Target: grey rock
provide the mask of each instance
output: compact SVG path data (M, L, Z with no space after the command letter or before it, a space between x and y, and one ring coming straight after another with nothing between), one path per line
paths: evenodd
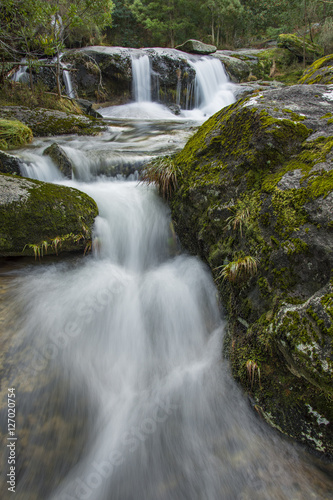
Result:
M216 52L217 48L213 45L206 44L200 41L192 39L191 39L189 40L188 40L182 44L176 47L176 49L186 52L195 54L208 55L212 53Z
M20 167L22 164L21 160L17 157L8 153L1 151L0 152L0 173L2 173L14 175L21 175Z
M53 143L52 145L47 148L43 151L43 155L51 156L50 157L58 167L60 171L66 178L71 179L72 177L73 166L71 161L63 149L57 143Z

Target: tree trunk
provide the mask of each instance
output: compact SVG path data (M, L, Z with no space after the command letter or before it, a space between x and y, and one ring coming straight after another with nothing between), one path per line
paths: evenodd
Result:
M59 98L61 98L61 92L60 75L60 60L59 51L57 48L57 56L56 73L57 93Z
M215 42L214 24L214 16L212 12L211 27L211 32L212 44L216 43Z

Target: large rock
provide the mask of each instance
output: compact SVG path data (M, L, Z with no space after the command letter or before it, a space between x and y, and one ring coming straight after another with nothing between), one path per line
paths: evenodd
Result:
M250 74L250 67L246 62L241 60L236 57L234 57L224 54L223 51L217 51L213 56L220 60L224 65L227 72L231 80L235 83L243 82L247 80Z
M333 458L333 407L332 403L333 347L333 251L332 213L333 206L333 122L330 118L333 95L332 87L317 85L299 85L263 91L239 101L211 117L188 142L183 151L174 158L179 169L178 186L171 200L173 219L182 243L192 252L198 254L210 264L229 318L229 330L225 344L234 376L252 396L257 410L269 423L288 435Z
M236 83L254 80L273 79L278 78L282 80L285 79L288 84L288 79L292 79L295 84L300 76L294 77L295 70L290 69L291 65L298 58L285 48L272 47L265 49L241 49L237 51L225 50L219 50L212 56L218 58L223 62L232 81Z
M217 47L213 45L206 44L200 41L192 39L185 41L182 45L177 46L176 49L186 52L195 54L208 55L213 53L217 51Z
M152 99L166 104L178 104L185 108L188 100L188 91L195 78L195 71L183 52L173 49L154 48L136 49L119 47L94 46L66 53L63 59L76 70L73 74L73 85L80 98L88 99L95 102L106 102L110 105L117 105L127 103L132 100L132 59L147 55L150 59L151 67Z
M61 111L38 108L33 109L22 106L0 106L0 113L2 117L11 120L17 120L28 126L32 130L34 137L42 137L68 134L91 135L95 135L105 128L102 121L86 116L78 115Z
M311 63L319 57L323 55L323 51L322 47L308 41L306 41L294 34L281 34L278 38L278 47L287 49L291 52L301 61L305 58L306 62Z
M29 179L19 178L8 175L0 175L0 257L10 256L34 255L39 257L45 254L56 254L62 251L84 251L91 242L91 231L94 219L98 214L96 203L87 195L75 189Z
M299 82L299 83L304 84L311 84L315 83L324 84L333 84L333 53L317 60L309 67L305 70Z
M20 167L22 164L21 160L17 157L15 156L2 151L0 151L0 173L15 175L21 175L21 172Z

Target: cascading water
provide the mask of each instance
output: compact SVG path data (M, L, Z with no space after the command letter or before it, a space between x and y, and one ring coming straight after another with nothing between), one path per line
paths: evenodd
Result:
M135 101L139 103L144 102L151 102L151 70L150 61L148 55L145 55L138 58L132 58L132 76L133 94Z
M194 108L200 109L204 115L209 116L226 106L232 103L234 99L232 91L232 87L223 66L219 60L211 57L203 57L196 61L190 62L195 70L196 73L194 95Z
M135 102L128 105L101 109L99 113L108 118L123 118L176 120L190 119L196 121L202 121L222 108L234 102L233 87L229 80L222 64L219 60L212 57L204 57L188 56L188 62L194 69L196 73L195 83L187 83L186 102L186 109L181 111L177 117L166 107L152 101L152 76L156 79L154 95L158 96L159 89L158 76L152 73L151 64L148 54L138 57L132 57L132 91ZM176 98L176 104L180 103L181 82L180 74L177 79Z
M221 355L225 321L221 313L214 284L206 266L197 259L181 253L171 224L169 210L153 189L132 181L126 182L100 176L94 182L82 172L81 181L55 179L54 174L40 162L25 174L35 178L44 169L44 180L60 182L85 192L95 199L99 208L94 230L93 255L55 262L46 258L40 264L21 269L8 297L8 333L2 344L2 356L7 356L11 363L4 365L1 390L14 386L17 390L18 428L18 470L16 500L204 500L294 500L333 499L331 481L302 450L282 439L256 417L243 395L230 377L228 364ZM76 171L91 172L95 152L143 154L153 156L157 150L174 152L189 134L179 123L152 126L151 122L144 128L125 122L121 128L118 123L98 138L57 138L57 142L66 150ZM50 143L41 138L32 147L20 152L28 168ZM6 429L6 415L0 412L0 424ZM84 157L88 165L81 169ZM0 490L7 492L5 483Z

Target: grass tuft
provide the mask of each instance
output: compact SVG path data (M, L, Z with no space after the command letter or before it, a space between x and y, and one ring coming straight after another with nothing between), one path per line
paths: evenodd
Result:
M160 157L147 164L140 181L149 184L153 184L157 185L160 194L164 199L168 200L172 195L173 191L177 188L178 184L177 179L177 175L179 171L172 157Z
M15 120L0 119L0 149L5 150L22 146L32 141L33 135L31 129L19 121Z
M249 278L253 276L257 273L257 261L254 257L250 256L246 256L240 258L225 265L219 266L216 270L222 269L217 278L220 279L228 279L229 282L234 283L244 281Z

